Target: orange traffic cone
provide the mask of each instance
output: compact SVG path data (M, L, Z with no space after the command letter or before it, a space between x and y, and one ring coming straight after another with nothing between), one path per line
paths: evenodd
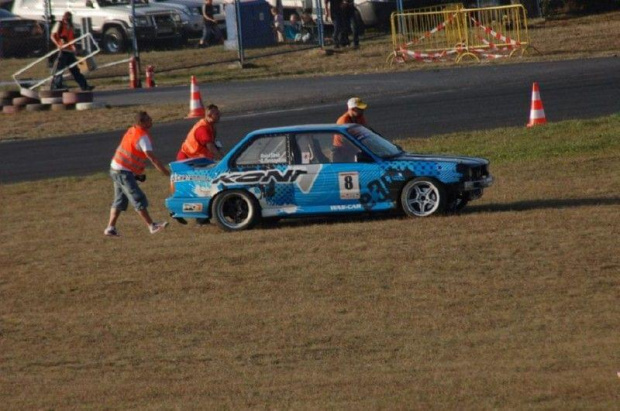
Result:
M197 82L195 76L191 76L191 84L190 107L189 115L185 118L201 118L205 116L205 111L201 96Z
M530 120L526 127L531 127L536 125L545 124L546 122L546 118L541 98L540 97L539 87L537 82L533 82L532 95L531 107L530 116Z

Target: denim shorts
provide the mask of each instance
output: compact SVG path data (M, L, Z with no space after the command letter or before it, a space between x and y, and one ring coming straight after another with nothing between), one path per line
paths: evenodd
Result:
M123 211L127 210L128 204L130 201L136 211L142 210L148 208L148 201L144 193L138 185L134 175L128 171L124 171L110 170L110 175L114 183L114 200L111 207L118 210Z

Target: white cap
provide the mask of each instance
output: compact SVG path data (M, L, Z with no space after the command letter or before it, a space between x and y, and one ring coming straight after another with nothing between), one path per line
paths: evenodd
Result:
M364 102L358 97L353 97L348 100L347 105L348 109L357 108L363 110L367 109L367 104Z

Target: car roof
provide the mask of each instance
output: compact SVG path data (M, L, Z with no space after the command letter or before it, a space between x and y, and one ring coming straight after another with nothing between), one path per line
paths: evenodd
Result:
M285 126L280 127L266 128L256 130L250 133L251 135L260 134L276 134L296 132L319 131L339 131L344 132L354 124L307 124L303 125Z

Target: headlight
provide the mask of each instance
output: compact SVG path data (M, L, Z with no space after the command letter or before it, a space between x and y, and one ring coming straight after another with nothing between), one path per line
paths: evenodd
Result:
M149 26L149 19L145 16L137 16L135 19L135 26L138 27L142 27Z

